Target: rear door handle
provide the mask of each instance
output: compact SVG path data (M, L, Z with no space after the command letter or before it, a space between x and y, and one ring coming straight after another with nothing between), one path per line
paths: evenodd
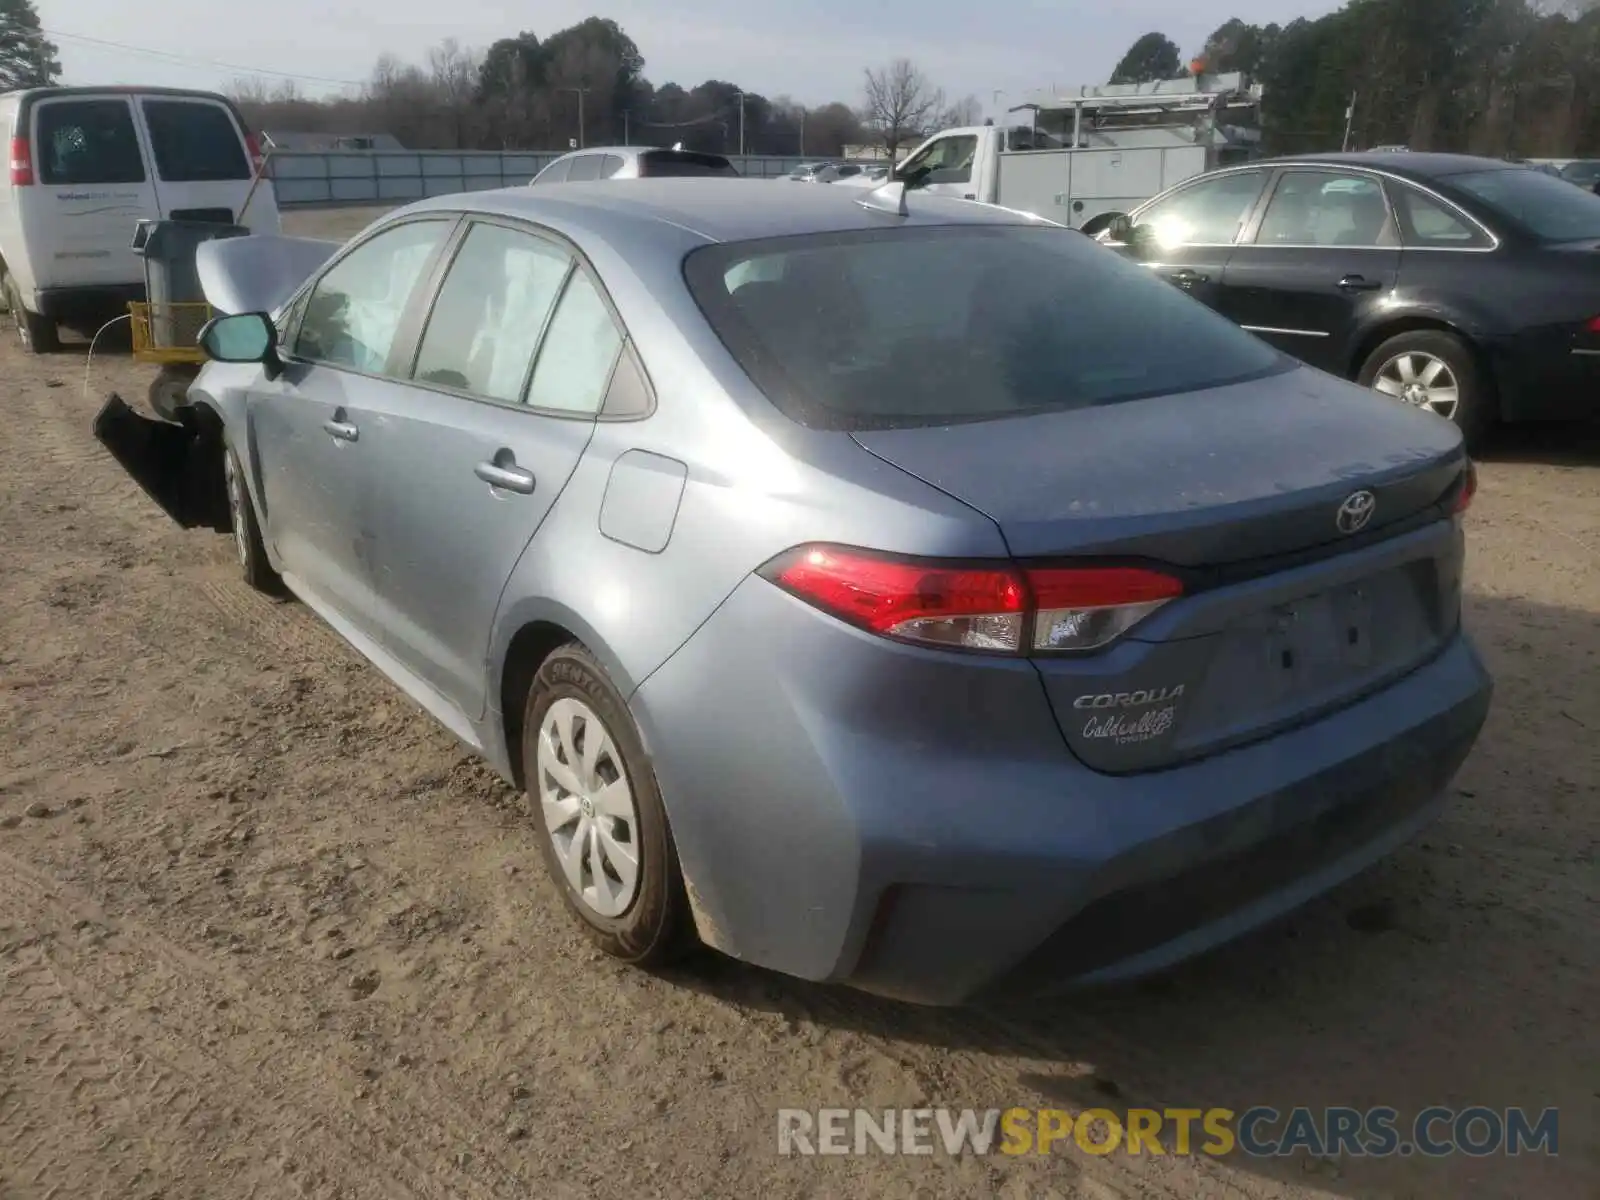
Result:
M1345 275L1339 280L1337 285L1339 289L1347 291L1369 291L1378 290L1382 285L1381 280L1370 280L1359 274Z
M517 466L512 460L505 464L495 461L479 462L474 469L478 478L497 488L521 494L532 494L535 489L535 477L531 471Z
M1208 282L1210 276L1187 268L1168 274L1168 279L1179 286L1185 288Z
M354 424L338 419L331 419L324 422L322 427L326 433L340 440L351 442L358 440L359 430Z

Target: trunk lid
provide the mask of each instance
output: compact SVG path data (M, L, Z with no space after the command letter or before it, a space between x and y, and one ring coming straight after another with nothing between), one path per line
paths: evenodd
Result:
M1446 501L1466 462L1460 437L1447 423L1312 370L1301 369L1243 385L1072 412L959 426L855 433L862 447L991 516L1018 559L1133 558L1164 564L1185 580L1185 592L1100 653L1033 658L1066 741L1085 764L1113 774L1157 769L1262 738L1352 702L1412 671L1439 651L1458 626L1464 538L1458 522L1447 521ZM1363 490L1374 498L1368 522L1354 534L1341 530L1338 515L1346 499Z
M1375 532L1427 509L1445 493L1465 463L1461 438L1452 425L1308 367L1214 390L1041 415L949 426L858 432L852 435L864 449L983 512L996 522L1013 554L1020 558L1091 554L1145 557L1184 567L1219 566L1279 556L1322 546L1338 551L1347 539L1336 524L1337 507L1356 490L1370 490L1376 502L1364 532Z

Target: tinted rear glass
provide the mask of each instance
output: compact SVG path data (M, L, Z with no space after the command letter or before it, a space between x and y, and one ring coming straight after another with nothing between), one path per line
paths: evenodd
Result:
M1568 181L1528 168L1473 172L1449 176L1443 181L1468 193L1539 239L1552 242L1600 239L1600 197Z
M170 182L241 181L251 179L251 170L241 135L232 117L226 109L214 103L174 100L145 100L142 104L159 179Z
M641 156L640 169L641 176L652 177L669 177L738 176L738 172L726 157L685 151L656 151Z
M1176 288L1078 233L1056 227L966 226L855 232L715 245L693 251L684 264L689 287L724 344L777 407L803 425L834 429L887 428L942 424L1092 406L1208 388L1293 368L1288 359Z
M147 178L129 104L120 98L99 100L59 101L39 105L37 114L35 155L41 183L54 185L93 185L141 183Z

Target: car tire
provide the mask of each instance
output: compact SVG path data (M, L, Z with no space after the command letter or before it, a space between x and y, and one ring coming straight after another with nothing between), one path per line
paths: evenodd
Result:
M574 642L555 650L539 667L526 700L521 750L526 787L543 859L570 912L604 954L637 966L658 967L681 957L693 944L686 891L656 778L624 699L589 651Z
M59 352L61 348L57 324L54 320L29 311L26 307L18 285L10 275L6 274L3 280L3 289L6 306L17 332L20 343L26 354L46 354Z
M163 366L148 388L147 401L152 411L160 418L171 423L182 423L181 413L187 406L187 390L197 377L194 370L171 366Z
M223 443L223 478L233 543L244 581L254 590L276 595L281 589L281 580L269 562L241 463L232 445ZM196 470L199 464L194 464L190 470Z
M1389 397L1436 413L1457 425L1470 448L1476 449L1494 426L1496 418L1493 390L1471 345L1457 334L1436 328L1406 331L1384 341L1367 357L1358 374L1358 382Z

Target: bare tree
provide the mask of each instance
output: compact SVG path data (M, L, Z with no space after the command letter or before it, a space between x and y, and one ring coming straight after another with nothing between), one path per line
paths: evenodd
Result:
M944 93L933 85L910 60L901 58L877 70L869 69L865 71L863 123L877 134L892 158L901 143L917 140L932 130L945 106Z
M938 123L942 128L973 126L980 124L983 118L984 107L975 95L970 94L953 102L940 117Z
M450 148L463 148L473 144L474 100L482 57L465 49L453 37L430 49L428 56L428 68L431 86L451 134Z

